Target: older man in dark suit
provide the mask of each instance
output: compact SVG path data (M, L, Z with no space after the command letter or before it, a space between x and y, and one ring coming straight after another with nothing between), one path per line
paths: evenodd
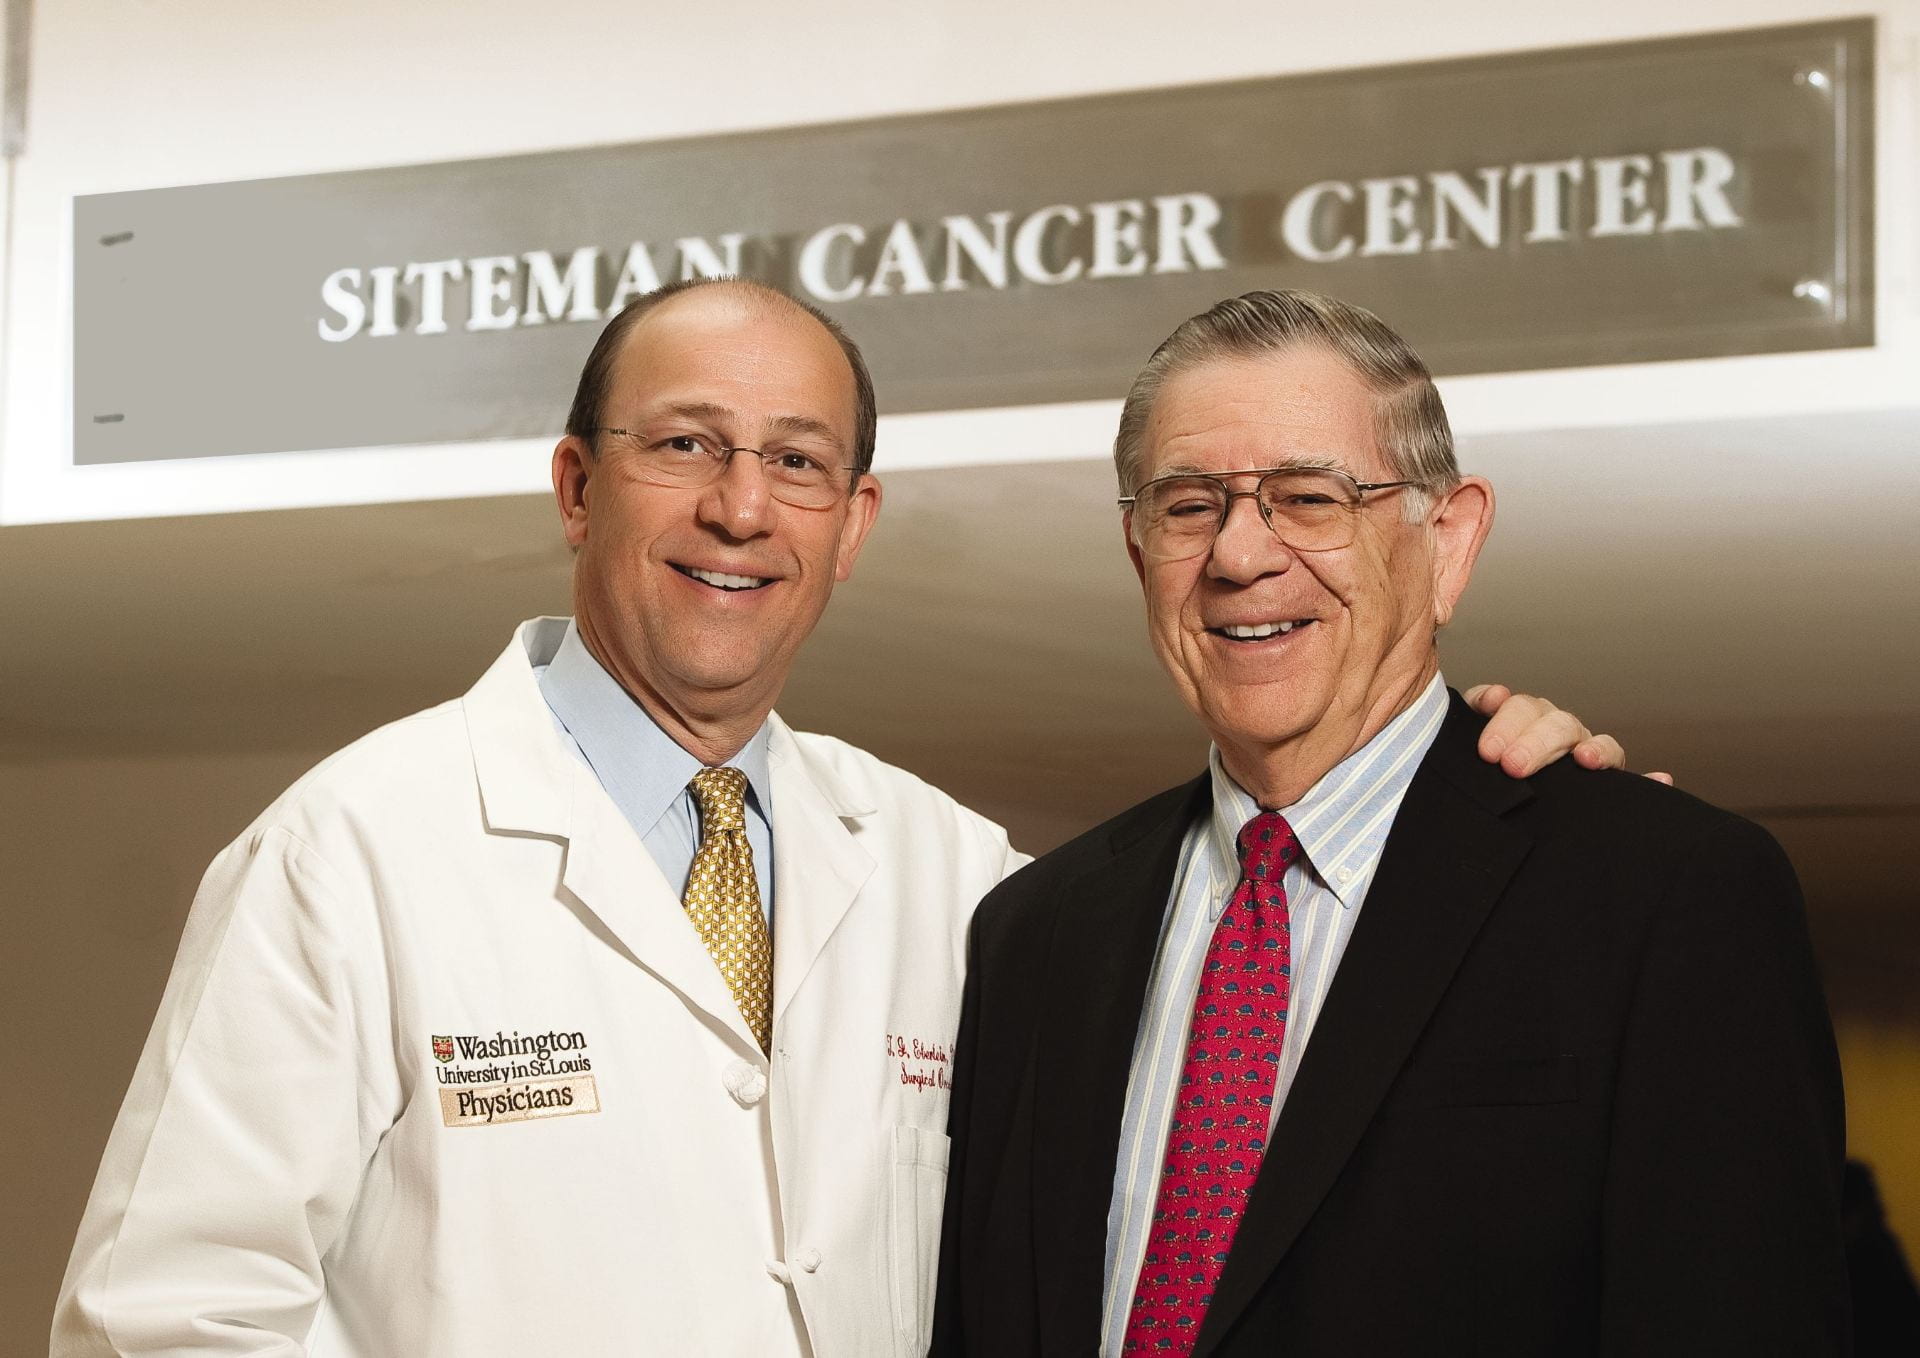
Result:
M1561 763L1513 782L1476 757L1480 720L1443 686L1435 650L1493 520L1492 487L1458 472L1444 412L1423 363L1372 314L1307 293L1250 293L1185 322L1155 354L1127 400L1116 448L1127 539L1159 657L1215 742L1207 772L1074 841L1002 884L975 916L958 1054L935 1354L1020 1355L1828 1354L1847 1350L1847 1304L1837 1204L1844 1132L1838 1066L1791 869L1764 831L1665 786Z

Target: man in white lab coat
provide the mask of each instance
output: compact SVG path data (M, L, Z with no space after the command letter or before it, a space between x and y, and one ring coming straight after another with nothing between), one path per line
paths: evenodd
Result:
M1022 859L1000 829L913 777L829 737L794 733L771 712L799 647L853 564L878 511L872 387L856 349L829 321L776 292L735 282L662 290L614 320L593 353L554 463L554 488L575 560L574 618L530 621L466 696L373 732L302 777L213 863L196 898L174 970L83 1219L54 1320L54 1354L577 1355L907 1355L926 1348L944 1178L946 1101L967 918L975 901ZM1587 734L1566 715L1529 700L1502 716L1509 771L1524 772ZM1582 762L1618 762L1617 745L1582 744Z

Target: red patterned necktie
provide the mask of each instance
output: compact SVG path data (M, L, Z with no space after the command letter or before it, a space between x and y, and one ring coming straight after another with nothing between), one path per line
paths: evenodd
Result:
M1202 969L1155 1207L1125 1333L1124 1354L1190 1354L1261 1166L1285 1031L1290 994L1290 941L1284 873L1301 852L1295 834L1281 814L1264 811L1245 824L1237 837L1242 875L1212 935Z

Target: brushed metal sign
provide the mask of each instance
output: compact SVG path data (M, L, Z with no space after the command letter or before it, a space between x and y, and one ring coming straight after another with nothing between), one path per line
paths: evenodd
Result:
M842 319L869 354L884 411L933 410L1117 397L1156 341L1181 319L1224 296L1275 285L1322 290L1381 311L1444 375L1872 344L1872 20L1850 21L1327 73L465 162L81 197L74 204L74 461L85 464L554 435L599 322L630 297L678 276L743 272L807 296Z

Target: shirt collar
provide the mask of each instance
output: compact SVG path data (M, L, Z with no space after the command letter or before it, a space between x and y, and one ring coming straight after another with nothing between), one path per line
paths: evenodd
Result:
M1347 908L1354 903L1382 849L1394 815L1422 759L1439 731L1448 707L1444 681L1437 673L1420 695L1362 747L1326 773L1298 802L1281 810L1299 840L1306 859L1316 876ZM1227 774L1216 745L1209 755L1212 795L1208 852L1218 881L1235 882L1239 875L1237 839L1241 827L1261 810L1256 801Z
M644 837L687 789L701 762L675 742L601 665L584 644L574 623L569 621L565 635L540 681L544 697L609 795L624 810ZM769 728L764 721L749 742L726 763L747 774L749 803L770 824Z

